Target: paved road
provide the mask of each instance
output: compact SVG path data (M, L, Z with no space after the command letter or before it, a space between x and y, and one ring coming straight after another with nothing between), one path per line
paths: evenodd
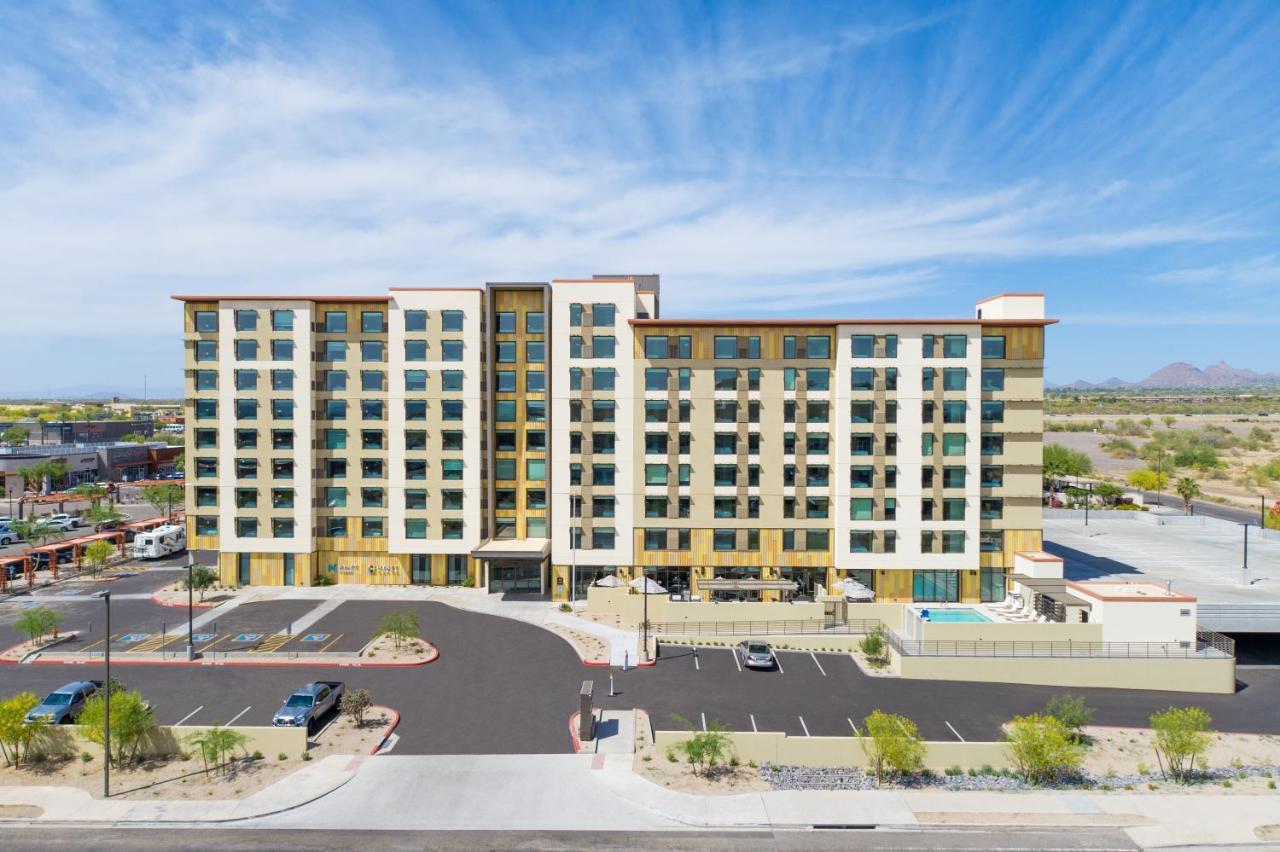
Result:
M418 614L424 636L439 646L442 657L430 665L408 668L185 666L117 665L112 672L152 700L161 724L266 723L294 686L312 680L344 679L350 688L368 687L376 701L395 707L402 715L396 754L564 753L569 747L568 721L583 680L594 680L598 705L611 708L645 707L660 728L681 726L676 714L696 725L717 718L734 729L782 730L794 735L845 735L875 708L904 714L915 720L927 739L994 739L1008 717L1038 710L1059 690L1051 687L870 678L862 674L847 656L781 652L782 672L739 671L727 649L703 649L696 664L688 649L668 648L656 667L613 672L617 696L608 698L608 669L583 666L567 643L543 629L515 620L463 611L434 601L395 605ZM1276 704L1280 697L1280 669L1241 670L1242 689L1230 696L1107 690L1070 690L1086 697L1099 724L1142 725L1150 713L1173 704L1195 703L1208 709L1220 730L1280 733ZM103 676L101 664L0 666L0 695L26 688L41 693L73 679Z
M1249 523L1258 525L1260 517L1259 510L1249 510L1197 500L1192 500L1193 514L1214 518L1218 518L1236 523ZM1184 509L1183 499L1175 494L1161 493L1158 500L1156 492L1142 492L1146 502L1176 509L1180 511Z
M528 831L326 831L208 828L191 830L44 828L5 828L6 847L16 851L60 852L65 849L180 850L234 849L239 850L297 850L301 852L326 852L351 849L384 850L486 849L491 850L555 849L560 850L639 849L726 852L765 850L892 850L900 852L934 849L979 850L1137 850L1137 846L1121 831L1074 827L1070 829L963 829L904 831L805 831L801 830L674 832Z

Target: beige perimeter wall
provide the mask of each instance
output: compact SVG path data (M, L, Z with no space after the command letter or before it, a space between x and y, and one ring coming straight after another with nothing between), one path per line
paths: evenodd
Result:
M1006 657L987 658L898 656L901 677L915 679L1037 684L1059 686L1137 689L1203 693L1232 694L1235 689L1235 659L1141 659Z
M286 753L292 758L298 758L307 749L307 735L305 727L237 726L231 728L249 738L243 749L246 755L258 751L272 760L278 753ZM193 750L185 741L185 737L193 732L209 730L207 726L160 726L149 736L141 750L147 755L164 755ZM100 757L102 748L85 739L79 725L48 727L46 750L53 752L81 753L88 752Z
M780 732L735 732L730 734L739 761L815 767L867 767L867 758L858 737L792 737ZM955 765L965 770L988 765L996 769L1013 767L1005 743L975 742L926 742L925 766L938 772ZM692 736L688 731L658 731L654 734L656 748L661 751Z

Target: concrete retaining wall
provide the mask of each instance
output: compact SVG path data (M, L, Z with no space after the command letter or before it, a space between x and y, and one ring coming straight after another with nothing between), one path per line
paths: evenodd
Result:
M903 678L918 679L1011 683L1063 686L1159 690L1182 692L1232 694L1235 690L1235 659L1095 658L898 656L899 670Z
M863 638L864 634L827 634L823 635L772 635L762 638L776 649L818 651L853 651ZM696 645L700 647L720 647L731 648L737 645L742 639L738 637L690 636L676 636L664 634L660 638L662 643L680 645Z
M792 737L780 732L731 732L730 736L739 761L815 767L853 767L866 768L868 762L859 737ZM965 770L988 765L996 769L1013 767L1005 743L975 742L926 742L925 766L939 772L955 765ZM655 747L662 752L694 735L687 731L656 731Z
M306 728L293 728L265 726L236 726L231 729L247 736L248 740L244 747L244 754L253 754L256 750L273 759L280 753L286 753L292 757L299 757L307 748ZM206 731L210 726L161 726L154 730L143 744L141 750L144 755L162 755L194 750L192 746L185 742L186 737L195 731ZM102 752L101 747L85 739L79 725L48 727L44 746L46 751L58 753L75 753L88 752L99 758Z

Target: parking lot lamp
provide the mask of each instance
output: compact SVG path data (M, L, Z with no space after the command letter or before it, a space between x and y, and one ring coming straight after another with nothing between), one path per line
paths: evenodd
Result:
M109 798L109 772L111 748L110 741L110 704L111 692L110 655L111 628L110 623L110 590L104 590L96 595L104 600L106 608L104 653L105 671L104 687L105 691L104 702L104 725L103 798Z
M188 550L187 573L189 598L188 609L188 628L187 661L193 661L195 657L194 651L193 628L193 579L194 557Z
M645 662L649 662L648 642L649 628L649 621L647 613L647 603L649 594L647 589L648 579L648 567L642 566L641 573L642 581L641 590L644 597L643 602L643 650Z

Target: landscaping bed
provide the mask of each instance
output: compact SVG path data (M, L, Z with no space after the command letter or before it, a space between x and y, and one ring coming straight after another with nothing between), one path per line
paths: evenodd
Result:
M438 651L434 645L422 639L414 637L403 637L398 644L392 636L384 634L376 637L361 650L359 655L361 659L370 660L380 663L391 663L398 664L427 662L438 656Z
M544 626L549 630L569 642L584 663L606 664L610 663L610 646L606 641L594 635L581 631L576 630L569 626L553 622L547 622Z
M686 757L675 752L668 754L654 747L648 713L636 712L636 750L632 769L639 776L668 789L692 794L731 794L766 791L773 788L753 764L739 764L731 757L725 762L696 773Z

